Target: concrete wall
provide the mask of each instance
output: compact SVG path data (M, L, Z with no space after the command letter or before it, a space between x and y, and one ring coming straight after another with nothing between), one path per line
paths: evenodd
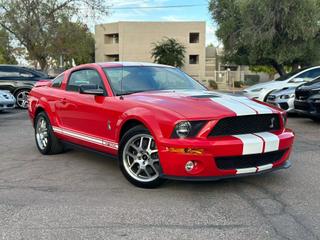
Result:
M205 77L205 46L206 26L205 22L119 22L115 23L112 23L97 25L95 29L96 51L96 62L103 62L111 59L107 56L119 54L119 61L134 61L153 62L151 55L151 51L154 43L159 41L166 37L170 38L174 38L185 46L186 46L185 65L183 69L185 71L190 75L199 80ZM105 41L105 34L119 34L119 44L107 44ZM189 43L189 34L194 32L199 33L199 43ZM199 55L199 64L189 64L189 55Z

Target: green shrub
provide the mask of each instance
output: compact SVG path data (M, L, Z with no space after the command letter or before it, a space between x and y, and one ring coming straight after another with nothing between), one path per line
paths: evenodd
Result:
M213 80L209 80L209 87L212 89L218 89L218 84Z
M244 78L244 84L248 86L254 85L258 83L259 83L260 79L260 76L258 75L245 75Z
M241 88L243 86L243 82L239 81L235 81L234 83L234 87L237 88Z

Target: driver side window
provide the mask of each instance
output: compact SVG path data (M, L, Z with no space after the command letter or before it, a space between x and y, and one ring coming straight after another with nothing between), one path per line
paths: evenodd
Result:
M90 69L86 69L82 70L79 70L71 73L71 75L67 84L66 90L69 91L79 92L80 85L81 86L89 86L97 89L101 89L105 90L102 80L99 74L96 70Z

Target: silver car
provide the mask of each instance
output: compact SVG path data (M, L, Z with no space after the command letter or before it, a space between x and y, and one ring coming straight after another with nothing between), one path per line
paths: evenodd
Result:
M293 113L295 112L294 107L295 91L296 87L289 87L280 90L276 90L272 92L268 95L267 99L267 103L271 104L280 108L284 110L289 113Z
M12 109L15 108L16 100L14 96L8 91L0 90L0 112L4 110Z

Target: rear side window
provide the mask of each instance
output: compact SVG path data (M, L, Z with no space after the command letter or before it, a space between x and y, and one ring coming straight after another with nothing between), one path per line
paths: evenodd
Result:
M64 78L64 74L62 74L60 75L53 80L52 87L55 88L60 88L62 84L62 82Z
M73 91L78 92L80 87L80 86L87 85L93 86L94 85L97 89L101 89L105 90L102 80L99 74L96 70L90 69L86 69L82 70L79 70L72 73L69 79L66 90L69 91Z
M20 75L19 71L17 69L11 68L0 68L0 76L1 78L12 77L19 77Z

